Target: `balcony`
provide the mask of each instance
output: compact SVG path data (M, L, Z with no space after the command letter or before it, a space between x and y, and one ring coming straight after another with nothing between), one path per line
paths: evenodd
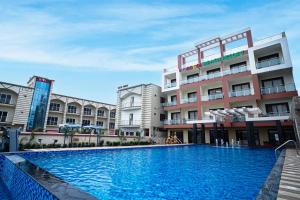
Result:
M175 101L170 101L172 102L168 102L162 103L162 106L164 107L173 106L174 106L178 103Z
M127 109L125 110L134 109L139 109L141 107L141 103L139 102L126 102L128 103L123 103L122 105L122 109L124 110Z
M286 112L270 112L266 114L264 114L258 115L261 117L274 117L285 116L289 116L290 114L290 112L288 111L284 111Z
M181 99L180 103L182 104L193 103L197 102L197 98L195 97L191 98L187 98Z
M262 95L271 94L280 93L287 92L296 91L296 87L294 83L290 84L283 85L271 87L265 87L261 88L261 93Z
M141 121L139 120L124 120L120 121L120 126L125 127L125 126L128 127L139 127L141 125Z
M284 59L276 58L272 58L267 60L261 61L260 61L256 64L256 68L259 69L268 67L276 65L279 65L284 63L283 60Z
M165 120L164 122L164 125L175 125L182 124L182 120L180 119L173 119L169 120Z
M254 91L251 87L251 89L241 90L233 91L229 92L229 97L236 97L245 96L254 95Z
M203 101L208 101L212 100L223 99L224 98L224 94L222 93L218 94L216 94L212 95L202 96L201 99Z
M180 82L181 85L193 83L200 81L212 79L225 76L228 75L240 73L248 71L250 71L249 67L247 66L243 66L236 68L222 71L222 72L215 73L207 75L203 75L195 78L189 79L185 79Z
M169 83L165 84L165 88L164 86L165 89L172 88L176 87L177 85L177 83L175 82L171 83Z

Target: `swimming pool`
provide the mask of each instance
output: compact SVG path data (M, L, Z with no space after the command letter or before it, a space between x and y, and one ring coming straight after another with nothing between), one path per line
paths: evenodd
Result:
M91 194L100 199L254 199L265 181L275 162L274 153L273 149L259 148L219 148L201 145L190 145L192 146L128 149L103 150L95 152L91 151L87 153L63 155L64 154L38 154L34 156L26 156L30 161L69 183Z

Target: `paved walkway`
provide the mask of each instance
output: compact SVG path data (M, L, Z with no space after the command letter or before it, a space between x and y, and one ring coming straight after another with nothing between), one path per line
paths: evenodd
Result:
M300 200L300 157L297 157L296 150L292 149L287 149L283 168L281 176L280 184L278 193L277 198L279 200Z

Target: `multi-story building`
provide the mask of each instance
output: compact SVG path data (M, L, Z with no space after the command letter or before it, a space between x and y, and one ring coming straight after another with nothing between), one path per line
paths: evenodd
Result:
M193 49L178 56L178 64L175 68L164 69L162 77L163 83L163 92L165 96L164 109L167 114L167 118L164 123L164 128L168 129L168 135L176 134L179 139L186 143L193 142L214 143L222 141L232 143L237 141L241 144L250 145L276 145L293 136L292 122L289 116L292 97L298 96L293 77L293 66L291 60L286 36L284 32L264 39L253 42L250 28L222 37L216 37L197 43Z
M85 125L96 125L102 127L106 135L110 134L114 134L114 130L116 110L115 105L93 101L89 100L52 93L52 89L54 81L43 77L33 76L28 82L28 86L17 85L9 83L0 82L0 126L11 127L17 128L21 127L23 131L30 131L34 130L47 131L58 131L59 124L76 124L84 126Z
M161 120L161 116L163 112L161 105L161 87L153 84L142 84L138 85L129 87L127 85L119 87L117 93L117 105L116 128L120 134L127 136L135 136L152 137L156 136L160 134L159 129L162 125Z

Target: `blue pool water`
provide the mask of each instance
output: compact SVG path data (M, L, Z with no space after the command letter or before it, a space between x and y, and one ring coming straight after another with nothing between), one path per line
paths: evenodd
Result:
M193 145L194 146L158 148L130 149L116 150L105 150L95 153L58 156L49 156L41 155L27 158L32 162L64 180L72 185L76 186L100 199L254 199L265 181L275 162L274 153L273 149L257 148L253 149L249 148L231 149L233 148L219 148L207 146Z

